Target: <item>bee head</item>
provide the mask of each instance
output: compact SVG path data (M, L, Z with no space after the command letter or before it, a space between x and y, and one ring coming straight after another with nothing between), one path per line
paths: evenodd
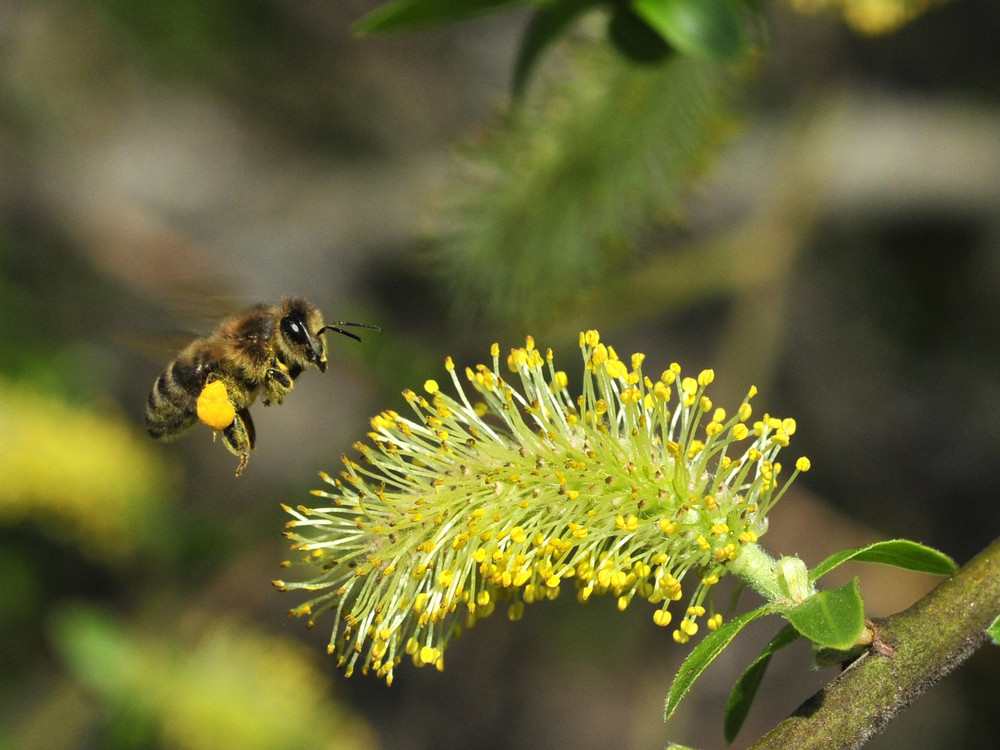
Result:
M327 368L326 348L323 334L327 331L333 331L361 342L360 336L343 329L344 326L365 328L373 330L381 330L375 325L340 321L333 325L324 325L322 314L316 306L303 299L290 299L285 301L279 328L287 348L306 364L313 364L323 373Z
M327 369L326 349L322 334L327 329L323 325L322 315L316 307L305 300L293 299L286 302L285 311L280 321L280 332L288 349L306 364L314 364L322 373Z

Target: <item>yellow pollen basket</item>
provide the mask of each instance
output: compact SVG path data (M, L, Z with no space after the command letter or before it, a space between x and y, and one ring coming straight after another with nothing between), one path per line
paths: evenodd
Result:
M198 398L196 409L199 420L215 430L224 430L232 424L236 416L235 408L229 399L226 387L221 381L213 381L205 386Z

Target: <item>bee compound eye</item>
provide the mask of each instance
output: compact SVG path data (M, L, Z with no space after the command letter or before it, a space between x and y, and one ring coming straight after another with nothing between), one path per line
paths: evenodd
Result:
M292 315L286 315L281 322L281 328L286 337L291 341L297 344L304 345L308 343L308 337L304 325Z

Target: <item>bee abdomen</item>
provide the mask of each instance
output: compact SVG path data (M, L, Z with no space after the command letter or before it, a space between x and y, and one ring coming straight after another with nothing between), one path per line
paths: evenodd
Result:
M197 398L204 384L205 377L199 366L186 366L175 360L157 379L147 401L145 416L145 426L150 435L158 439L167 438L177 435L193 425L197 418L196 410Z

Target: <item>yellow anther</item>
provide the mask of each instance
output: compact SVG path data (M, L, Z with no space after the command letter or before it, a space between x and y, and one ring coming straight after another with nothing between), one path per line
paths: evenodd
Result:
M607 372L610 377L620 379L625 379L628 374L628 370L624 363L618 360L612 359L608 359L605 363L605 367Z
M675 521L672 521L664 517L659 520L658 523L659 527L665 534L670 535L676 532L679 527L679 523Z
M735 560L739 555L738 547L732 543L728 543L714 552L716 559L720 561L731 560Z
M591 354L591 363L595 368L608 360L608 352L606 347L602 344L598 344L593 347Z
M526 366L528 358L528 354L526 350L522 349L512 349L508 358L508 367L513 372L517 372L521 367Z
M424 664L432 664L438 659L440 652L438 649L428 646L423 646L419 652L419 659Z

